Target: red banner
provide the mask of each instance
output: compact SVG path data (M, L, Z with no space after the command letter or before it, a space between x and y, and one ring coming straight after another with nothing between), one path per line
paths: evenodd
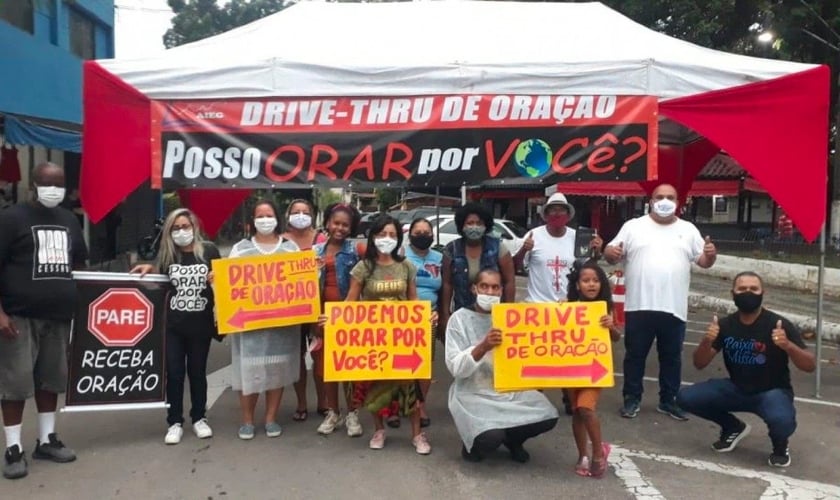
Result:
M547 184L567 180L647 180L656 178L657 122L657 99L645 96L481 95L315 98L274 98L222 101L155 101L153 107L154 186L168 183L176 187L260 187L307 184L390 183L409 185L448 185L475 184L494 179L528 179Z

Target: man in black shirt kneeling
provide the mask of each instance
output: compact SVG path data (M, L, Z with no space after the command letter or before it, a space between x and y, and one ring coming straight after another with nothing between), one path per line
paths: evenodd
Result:
M711 445L716 452L731 452L751 430L749 425L735 417L731 412L746 412L758 415L767 425L773 449L767 464L777 467L787 467L791 462L787 441L796 429L796 419L788 360L802 371L811 372L816 368L815 356L807 351L799 331L791 322L779 315L762 307L763 285L760 276L752 272L743 272L734 277L732 295L738 311L720 320L715 315L703 339L693 354L693 363L697 369L705 369L719 351L723 351L725 365L730 377L726 379L712 379L683 388L678 395L677 404L685 410L707 420L717 423L721 428L720 439Z

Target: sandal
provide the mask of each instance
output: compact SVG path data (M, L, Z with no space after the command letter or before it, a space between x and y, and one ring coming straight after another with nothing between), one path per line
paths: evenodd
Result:
M386 419L386 423L389 427L394 428L399 428L401 425L401 420L398 414L392 414Z
M593 459L591 464L590 471L590 476L594 478L601 478L605 473L608 467L608 457L612 447L607 443L602 443L602 447L603 457L599 460Z
M589 458L584 456L576 463L574 470L575 474L576 474L582 477L590 477L590 467Z
M302 410L296 410L293 414L292 419L293 421L302 422L308 419L308 412L307 408Z

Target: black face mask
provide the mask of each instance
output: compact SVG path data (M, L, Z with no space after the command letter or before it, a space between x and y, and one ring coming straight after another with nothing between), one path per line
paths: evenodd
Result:
M734 303L740 312L751 313L759 309L762 304L763 294L758 294L751 292L745 292L741 293L733 294Z
M433 242L433 237L429 235L410 235L409 238L411 245L420 250L424 250L429 249Z

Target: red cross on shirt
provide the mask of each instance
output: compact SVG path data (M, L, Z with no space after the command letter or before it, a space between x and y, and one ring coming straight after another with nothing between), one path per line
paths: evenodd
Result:
M560 259L557 255L553 261L548 261L547 266L554 274L554 279L553 284L556 292L560 292L560 283L561 271L567 266Z

